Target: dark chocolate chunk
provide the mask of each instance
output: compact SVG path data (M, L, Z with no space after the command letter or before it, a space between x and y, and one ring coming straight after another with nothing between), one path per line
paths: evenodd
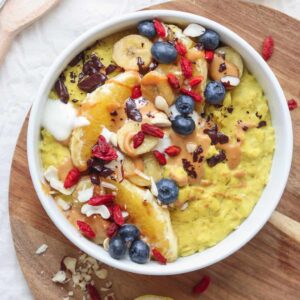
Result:
M213 167L219 163L223 162L222 161L226 160L226 156L224 151L222 149L219 153L207 159L207 163L209 167Z

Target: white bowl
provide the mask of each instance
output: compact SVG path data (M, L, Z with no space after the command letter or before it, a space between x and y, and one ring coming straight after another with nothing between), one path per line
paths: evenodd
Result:
M188 13L166 10L153 10L132 13L103 23L86 32L69 45L59 56L51 66L40 87L31 111L28 130L27 144L29 167L34 187L43 206L48 215L63 234L81 250L112 267L131 272L152 275L168 275L188 272L206 267L227 257L245 245L266 223L279 202L287 181L291 164L293 143L291 119L284 94L275 76L269 66L253 48L243 39L227 28L209 19ZM267 98L272 118L272 124L275 130L276 140L276 146L269 181L263 192L261 197L248 218L234 231L216 245L202 252L186 257L180 258L175 262L164 265L153 262L144 265L140 265L127 260L114 260L104 249L85 238L71 225L59 210L54 200L43 191L41 184L43 178L38 146L40 135L41 117L49 92L59 75L74 56L90 45L96 40L127 28L136 26L139 21L147 19L152 19L156 17L166 22L184 25L191 23L198 23L219 33L223 42L237 50L242 56L248 68L255 76L263 88Z

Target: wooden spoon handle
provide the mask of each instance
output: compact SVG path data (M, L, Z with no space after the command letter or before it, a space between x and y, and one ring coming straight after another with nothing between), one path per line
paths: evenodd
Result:
M4 30L0 28L0 66L4 59L4 58L8 51L13 40L14 36L14 34L10 32L4 31Z
M281 213L277 211L275 211L272 215L269 221L273 226L274 226L280 231L284 233L294 240L300 243L300 223Z

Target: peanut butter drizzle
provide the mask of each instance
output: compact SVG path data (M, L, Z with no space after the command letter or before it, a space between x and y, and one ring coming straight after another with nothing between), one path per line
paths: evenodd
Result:
M192 143L202 147L203 151L199 156L206 157L207 152L209 148L211 141L208 135L203 133L203 128L199 126L191 135L187 136L182 136L177 134L173 131L169 131L169 135L171 140L173 144L181 147L181 151L179 155L175 157L170 157L168 161L168 165L182 166L182 159L187 159L194 167L197 174L196 178L189 177L189 183L193 184L200 183L201 179L204 175L204 166L205 158L200 162L193 162L193 153L189 153L186 147L187 143Z
M144 162L142 158L141 157L137 157L132 159L134 164L135 168L142 172L144 171Z
M222 144L218 144L217 147L224 150L228 161L228 167L231 169L235 169L239 164L241 160L241 142L238 142L234 144L232 143Z

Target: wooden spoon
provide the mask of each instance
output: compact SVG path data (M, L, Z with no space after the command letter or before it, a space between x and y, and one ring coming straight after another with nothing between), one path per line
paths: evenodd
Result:
M8 0L0 12L0 65L3 60L10 47L11 44L15 36L21 31L42 16L57 4L60 0Z

